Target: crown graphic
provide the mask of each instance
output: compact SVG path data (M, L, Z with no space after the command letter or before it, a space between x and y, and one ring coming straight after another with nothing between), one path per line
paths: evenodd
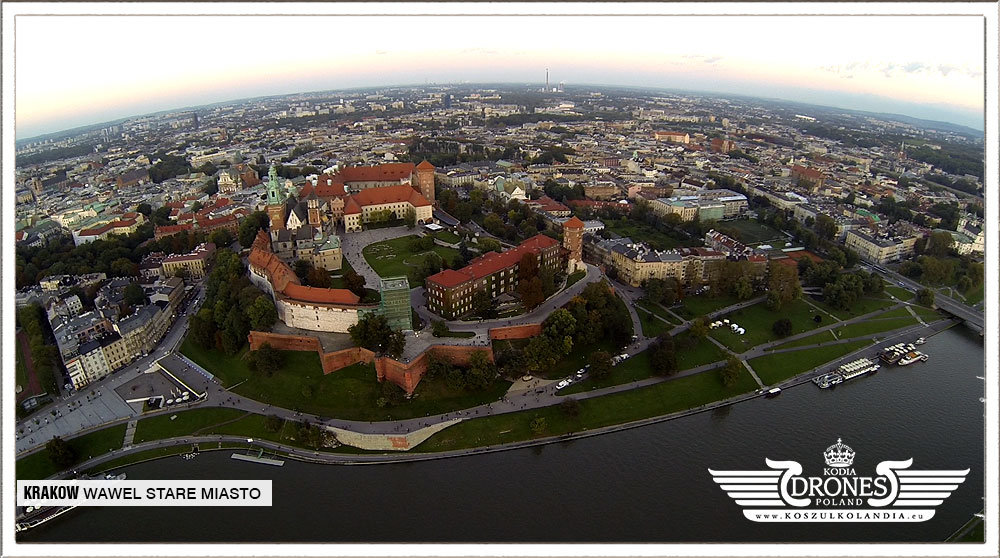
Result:
M826 465L832 467L847 467L852 465L855 454L854 450L848 446L842 443L841 439L837 438L837 443L828 447L824 452L824 457Z

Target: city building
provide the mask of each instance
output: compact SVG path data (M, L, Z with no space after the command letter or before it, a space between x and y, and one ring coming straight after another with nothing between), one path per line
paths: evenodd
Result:
M878 237L859 230L848 230L845 239L845 246L855 251L862 260L873 263L882 264L898 261L913 255L916 236L903 239Z
M520 261L525 254L532 253L538 257L540 267L544 266L554 270L559 269L561 255L559 241L544 235L536 235L512 249L499 254L495 252L489 252L470 261L468 265L458 270L444 270L427 278L425 282L425 293L428 310L451 320L472 311L472 298L476 292L482 291L492 298L516 289Z
M198 278L205 277L216 251L216 245L210 242L199 245L191 253L166 256L161 260L161 277L174 277L180 272L190 278Z

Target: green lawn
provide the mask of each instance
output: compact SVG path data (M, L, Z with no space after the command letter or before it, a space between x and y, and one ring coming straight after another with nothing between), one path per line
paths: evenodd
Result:
M681 307L675 310L678 314L687 319L692 319L738 303L743 302L734 296L729 296L713 297L706 294L701 295L690 296L683 299Z
M836 334L841 339L845 339L864 336L872 336L875 334L917 324L917 320L912 317L901 317L899 318L877 319L866 320L862 322L848 325L837 329Z
M641 308L662 318L674 325L680 325L681 321L675 317L662 306L660 305L644 301L636 302L636 308Z
M605 426L624 423L683 410L753 391L758 386L746 371L742 370L737 384L729 388L724 386L717 371L713 370L660 383L651 386L600 397L580 400L579 416L569 416L559 406L494 416L464 421L437 434L418 447L418 451L425 452L445 451L485 445L491 445L589 430ZM529 425L535 417L545 419L546 426L540 434L534 434Z
M121 448L124 440L126 425L122 424L97 431L66 441L73 450L76 458L74 464L85 461L93 457L107 453L112 449L116 450ZM17 460L15 464L16 478L24 480L43 479L60 472L60 468L53 464L48 457L49 453L47 449Z
M612 355L619 354L618 347L614 346L611 341L606 338L597 343L589 345L577 345L576 343L570 353L559 361L556 365L549 369L535 374L537 376L547 379L551 379L562 378L573 374L587 364L590 354L600 351L605 351Z
M566 288L571 286L586 276L586 272L581 270L582 271L577 271L569 275L567 278Z
M913 312L919 316L925 321L933 321L941 318L941 314L934 310L924 307L915 305L911 305ZM883 314L879 314L877 318L911 317L911 313L905 307L889 311Z
M464 338L470 338L475 336L475 332L467 331L452 331L449 329L446 334L434 337L441 337Z
M160 415L141 419L137 425L134 440L136 444L142 442L192 434L200 430L207 429L215 425L240 418L247 414L246 412L230 408L202 408L198 409Z
M793 300L776 311L769 309L766 304L760 303L725 315L715 320L727 319L745 329L745 335L738 335L731 330L729 325L725 324L709 331L711 336L725 345L734 352L741 353L759 344L780 339L772 331L774 322L783 318L791 319L792 326L791 335L802 333L824 325L823 321L818 323L814 321L817 311L802 300ZM828 324L830 319L824 315Z
M761 243L770 240L784 240L786 237L779 231L753 220L747 219L738 219L740 220L727 221L718 223L717 230L726 233L733 231L735 238L744 244L748 245Z
M983 300L984 296L984 286L980 284L980 286L967 295L965 297L965 303L971 306L977 304Z
M560 391L560 395L568 395L645 379L651 376L651 369L648 350L635 355L624 362L612 368L610 373L606 378L597 379L589 377Z
M904 288L893 285L888 285L884 287L884 288L887 293L891 294L900 300L905 301L912 299L915 295L914 293Z
M683 233L677 232L675 237L643 222L624 218L622 219L608 219L604 220L605 227L610 231L624 237L628 237L637 242L644 242L654 249L659 250L664 250L687 246L699 246L703 243L698 239L688 239Z
M664 322L648 311L637 305L636 310L639 317L643 335L650 337L656 337L666 331L672 330L672 325Z
M416 284L416 270L430 252L434 252L441 256L444 261L450 265L458 259L458 250L436 245L430 250L417 253L411 252L408 247L410 240L417 238L416 234L375 243L367 246L363 250L363 255L370 266L382 277L390 277L406 275L412 284Z
M245 348L234 356L227 355L223 352L212 349L204 349L192 341L189 335L181 345L180 352L199 365L214 375L221 381L223 386L230 386L249 378L251 374L244 359L249 349Z
M457 234L451 231L445 230L434 233L435 237L440 240L452 244L456 244L461 242L462 238Z
M821 301L821 298L811 297L810 301L817 306L821 308L843 320L867 314L880 309L884 309L898 303L898 301L892 300L887 297L883 298L877 298L865 297L855 303L853 307L848 310L843 310L834 308Z
M686 370L725 359L723 352L716 345L706 338L700 339L688 346L691 337L687 331L674 338L677 358L678 370Z
M768 350L783 349L817 344L824 342L835 341L837 338L828 330L819 333L772 347Z
M762 356L753 359L748 362L766 385L772 385L779 382L817 367L871 344L869 340L844 343Z

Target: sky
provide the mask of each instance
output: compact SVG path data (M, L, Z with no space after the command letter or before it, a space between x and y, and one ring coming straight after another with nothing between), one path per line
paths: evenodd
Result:
M18 15L15 20L15 120L18 139L133 115L256 96L357 87L434 83L487 82L542 83L548 67L552 83L645 86L758 96L878 112L889 112L983 128L985 32L982 17L970 16L470 16L247 16L122 16Z

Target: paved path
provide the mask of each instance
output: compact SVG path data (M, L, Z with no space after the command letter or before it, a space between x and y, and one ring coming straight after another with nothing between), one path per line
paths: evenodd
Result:
M751 375L761 389L765 386L758 376L753 368L752 368L747 360L742 360L741 362Z
M405 226L394 227L366 230L342 234L341 241L342 254L357 273L365 278L366 287L378 290L381 277L369 266L362 253L363 249L368 245L387 240L417 234L417 229L409 229Z

